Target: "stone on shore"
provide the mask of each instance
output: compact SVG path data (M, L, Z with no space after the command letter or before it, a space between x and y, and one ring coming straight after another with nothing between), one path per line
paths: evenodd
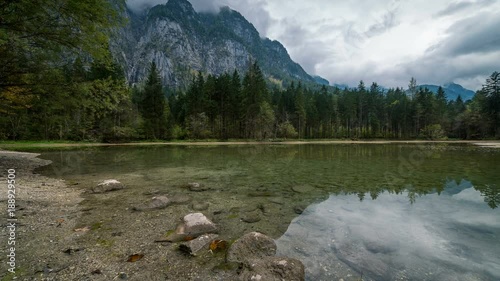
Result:
M116 180L112 179L108 180L106 180L102 182L101 182L96 186L91 189L92 193L104 193L119 190L124 189L125 187L122 183Z

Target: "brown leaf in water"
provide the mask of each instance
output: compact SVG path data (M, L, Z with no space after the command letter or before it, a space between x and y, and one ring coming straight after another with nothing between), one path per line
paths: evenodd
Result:
M186 236L185 238L184 236L184 241L190 241L195 239L195 237L191 236Z
M142 254L133 254L135 255L130 255L127 261L128 262L135 262L143 258L145 256Z
M210 250L215 251L221 251L226 249L227 247L227 242L223 240L213 240L210 244Z

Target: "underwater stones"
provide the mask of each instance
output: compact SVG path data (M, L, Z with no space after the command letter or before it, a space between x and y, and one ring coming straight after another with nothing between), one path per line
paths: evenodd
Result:
M293 209L295 213L300 215L301 214L302 214L307 207L308 206L301 205L297 205L293 207Z
M257 232L252 232L243 236L234 242L229 249L227 255L227 262L234 262L246 264L249 264L250 260L255 259L266 257L273 257L276 253L277 248L275 243L273 239L261 233Z
M180 250L193 256L197 256L202 250L208 250L210 242L218 238L218 235L214 234L206 234L201 236L197 238L190 241L181 243L179 246Z
M261 220L261 212L258 210L253 210L255 211L248 212L243 214L241 218L242 221L248 223L253 223L257 222Z
M190 196L183 194L178 194L176 195L170 196L170 200L172 204L185 204L189 203L192 199Z
M101 182L91 189L92 193L104 193L119 190L124 189L125 187L122 183L116 180L112 179L108 180L106 180Z
M188 238L195 238L203 234L213 233L217 232L217 228L215 224L211 221L204 215L201 213L194 213L186 215L183 219L183 223L178 226L175 231L167 236L166 241L177 242L185 240Z
M273 239L261 233L256 232L252 232L245 235L233 243L229 249L227 255L227 262L243 264L243 269L239 276L239 280L280 280L301 281L305 279L304 265L298 260L285 257L275 257L276 251L276 245Z
M203 211L208 209L210 205L208 202L193 202L193 204L191 206L193 210L198 211Z
M157 209L162 209L168 207L171 203L170 199L168 197L164 196L156 196L158 197L153 197L149 203L143 206L136 206L132 208L133 210L137 211L141 211Z
M196 183L189 183L188 182L187 187L190 191L197 192L201 192L209 190L209 188L205 186L195 182Z

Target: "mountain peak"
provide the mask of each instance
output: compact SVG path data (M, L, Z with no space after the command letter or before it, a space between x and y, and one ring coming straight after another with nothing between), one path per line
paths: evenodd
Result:
M271 81L278 81L285 85L291 81L298 80L305 82L314 83L314 79L304 71L302 67L293 61L281 43L262 38L254 26L237 11L224 7L217 13L197 13L188 0L169 0L166 4L158 5L151 8L146 17L130 21L113 43L113 53L120 58L120 62L126 71L129 82L134 83L140 82L146 77L148 68L151 61L155 62L165 85L176 88L182 88L189 84L196 73L219 75L227 72L232 73L235 69L242 73L246 71L250 62L257 61L266 77Z
M190 2L186 0L170 0L165 4L167 8L172 9L178 10L185 14L192 15L192 14L196 14L196 12Z

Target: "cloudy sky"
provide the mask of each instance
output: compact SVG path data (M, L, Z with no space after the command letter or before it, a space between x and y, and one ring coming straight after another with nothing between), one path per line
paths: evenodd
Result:
M444 84L452 81L472 90L478 90L492 71L500 71L500 0L376 0L309 0L190 0L197 11L217 11L220 6L228 6L238 11L250 21L264 37L280 41L288 50L293 60L301 64L308 73L323 76L332 83L347 84L355 87L361 79L367 84L375 81L386 87L407 86L411 77L415 77L419 84ZM154 4L165 3L167 0L127 0L129 7L136 9Z

